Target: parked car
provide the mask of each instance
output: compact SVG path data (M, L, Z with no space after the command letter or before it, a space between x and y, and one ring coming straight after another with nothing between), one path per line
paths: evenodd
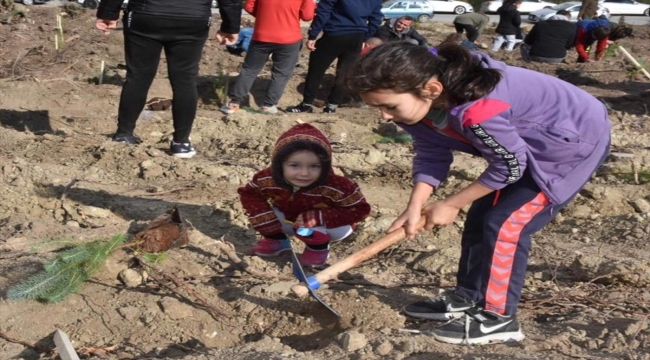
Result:
M599 1L599 4L605 7L610 11L611 15L641 15L650 16L650 4L644 3L640 3L634 0L606 0L602 1Z
M36 4L43 4L51 0L15 0L15 2L24 4L24 5L28 6Z
M386 19L398 18L404 16L409 16L415 19L419 22L428 22L434 15L434 7L431 1L413 0L399 0L395 1L390 1L383 3L381 11Z
M468 3L463 1L449 0L429 0L430 3L433 4L433 8L436 13L453 13L458 15L473 11L473 6Z
M543 21L547 20L554 15L560 10L568 10L571 14L571 21L576 21L581 8L581 2L567 2L565 3L559 4L554 7L546 9L541 9L530 13L527 19L531 22L536 22ZM604 15L608 20L611 15L608 9L601 5L599 5L597 11L597 16Z
M77 2L83 6L88 8L95 9L98 7L100 0L76 0ZM129 0L124 0L122 4L122 8L124 9L127 7L128 3Z
M522 13L529 13L540 9L553 7L557 3L548 2L540 0L524 0L518 10ZM503 5L503 1L488 1L482 3L480 8L482 12L489 13L494 13Z

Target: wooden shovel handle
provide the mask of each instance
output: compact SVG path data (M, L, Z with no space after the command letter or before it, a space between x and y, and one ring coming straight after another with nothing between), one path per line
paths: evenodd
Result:
M336 277L341 273L346 271L356 266L362 262L372 257L378 253L404 239L406 235L404 227L400 227L399 229L395 230L376 241L358 251L339 261L315 275L314 278L318 283L322 284ZM308 294L309 290L305 284L301 282L300 284L294 285L291 289L293 293L300 297L304 297ZM415 227L419 229L424 227L426 220L423 216Z

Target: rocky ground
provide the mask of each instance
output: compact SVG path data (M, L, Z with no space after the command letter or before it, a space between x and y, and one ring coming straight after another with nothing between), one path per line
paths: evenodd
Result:
M344 274L316 292L342 316L339 320L314 300L293 297L289 288L295 284L288 257L266 260L246 255L246 249L255 241L234 191L269 162L269 153L278 135L299 121L314 123L335 143L335 170L358 181L374 210L352 238L333 247L334 262L379 238L408 201L411 149L387 124L380 125L376 109L342 108L335 114L261 115L255 100L262 96L270 74L265 70L253 89L249 108L227 117L218 112L224 86L243 61L214 42L207 43L201 69L199 111L192 138L200 154L190 160L175 159L167 154L171 125L170 111L144 112L136 130L145 143L135 147L111 142L120 90L124 79L122 37L118 31L107 37L93 31L94 14L82 12L63 18L64 38L58 51L54 47L57 8L32 7L25 17L0 11L0 190L0 359L57 359L51 334L58 328L66 332L82 357L113 359L165 358L170 359L447 359L650 359L650 290L650 161L650 117L647 112L650 82L613 49L603 62L590 64L569 63L557 65L524 64L517 54L495 54L498 59L560 77L589 91L609 105L615 152L571 205L535 238L519 316L527 338L519 344L473 347L444 345L426 334L436 323L410 321L399 312L405 304L431 295L453 284L463 214L457 223L405 241ZM144 272L127 249L119 249L77 293L56 304L6 300L6 289L39 270L65 246L137 231L176 204L194 228L189 246L169 251L165 260ZM481 160L458 154L451 176L439 193L442 197L473 180L485 166ZM649 26L635 27L636 38L620 42L643 63L650 53ZM298 103L308 60L305 51L280 105L284 107ZM419 26L434 45L454 29L448 23ZM148 97L171 97L163 63ZM226 244L230 243L248 268L238 267ZM182 286L166 282L160 271L173 275ZM106 67L102 85L97 84L102 61ZM489 32L480 41L490 42Z

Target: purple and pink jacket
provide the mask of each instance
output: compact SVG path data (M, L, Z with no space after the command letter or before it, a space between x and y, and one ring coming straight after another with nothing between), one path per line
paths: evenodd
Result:
M566 82L547 75L526 69L508 66L485 55L476 53L483 66L501 71L502 79L491 93L478 100L463 104L451 109L444 121L436 121L426 118L414 125L397 124L413 136L415 153L413 164L414 182L425 182L437 188L447 176L455 150L483 157L488 162L488 166L478 179L482 185L495 190L501 189L518 180L526 169L530 170L535 182L548 197L552 204L561 204L567 201L587 182L608 149L610 138L610 124L605 106L598 100L586 92Z

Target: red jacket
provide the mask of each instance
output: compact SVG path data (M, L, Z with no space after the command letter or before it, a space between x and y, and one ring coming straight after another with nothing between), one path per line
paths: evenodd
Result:
M256 173L251 181L246 185L238 189L241 202L248 215L250 222L254 229L264 236L282 234L282 225L272 210L271 206L276 207L285 214L286 219L293 222L303 213L310 211L317 221L316 226L324 226L328 228L334 228L346 225L351 225L361 221L368 215L371 209L357 184L352 180L332 173L331 164L331 148L328 140L320 131L308 124L300 124L292 128L281 136L277 142L273 154L272 166ZM281 165L282 157L289 154L290 147L298 141L308 141L318 145L328 159L323 165L323 178L306 188L294 188L286 183L282 183Z
M577 31L575 47L580 59L585 60L589 60L589 54L586 50L586 48L591 46L590 38L589 33L582 28L578 27ZM597 45L596 49L595 58L597 60L601 60L604 56L606 49L607 49L609 37L605 37L605 38L597 41Z
M315 0L246 0L244 7L245 10L256 18L254 27L253 40L262 42L282 44L291 44L295 43L303 38L302 32L300 26L300 20L306 21L310 21L314 18L315 8Z

